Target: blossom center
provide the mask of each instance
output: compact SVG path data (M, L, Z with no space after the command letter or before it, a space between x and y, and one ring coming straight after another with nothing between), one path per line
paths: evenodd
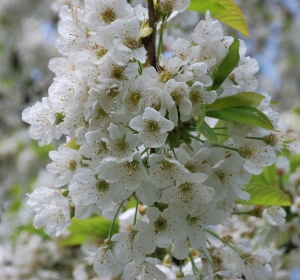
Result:
M137 40L136 39L129 36L127 37L125 37L124 45L129 48L133 50L136 49L140 48L141 47L141 43Z
M195 216L188 215L187 218L186 218L190 226L197 224L198 220L198 218L199 217Z
M252 157L254 153L253 149L252 149L248 147L242 147L240 148L239 148L238 152L240 156L244 157L242 158L246 158L248 159Z
M182 194L186 194L191 192L192 188L192 184L188 182L186 182L184 183L180 185L179 184L180 191Z
M137 105L139 102L142 96L143 95L139 92L132 92L129 99L130 101L133 105Z
M135 160L131 161L133 162L126 162L125 166L126 164L126 166L129 170L130 175L138 169L139 162Z
M179 106L180 104L180 102L182 98L182 94L178 93L180 92L175 91L170 94L176 105Z
M108 51L108 50L101 46L98 46L96 50L96 55L98 59L102 58Z
M131 230L128 236L129 239L131 244L134 243L134 239L136 235L138 232L139 231Z
M163 218L160 214L159 216L155 222L153 224L155 228L156 233L157 233L161 231L165 231L167 227L167 219Z
M96 184L96 188L101 192L106 192L109 188L109 183L104 180L98 180Z
M160 73L159 77L159 81L165 83L173 77L173 74L166 70L164 70Z
M112 98L116 97L119 93L119 91L114 88L110 88L108 93L107 94L108 96Z
M97 119L102 118L108 117L108 115L104 110L102 107L99 107L97 111L97 115L96 118L99 118Z
M191 91L190 94L190 100L194 106L194 104L197 104L201 103L202 100L199 92L195 91Z
M187 163L185 166L186 169L192 173L195 173L195 166L191 163Z
M215 173L217 176L219 180L222 184L224 184L226 176L226 173L222 170L218 170L220 171L216 171Z
M116 145L115 145L117 150L119 151L123 151L127 149L129 146L130 145L126 142L126 138L124 137L116 141Z
M100 154L107 151L108 149L106 143L104 141L100 141L98 145L99 147L98 153L96 154Z
M161 163L163 171L164 170L171 170L172 169L174 164L166 160L163 160Z
M148 120L146 126L146 131L151 132L156 132L160 130L160 127L158 122L154 120Z
M76 169L77 163L75 160L71 160L67 163L67 167L70 171L74 171Z
M112 8L111 7L107 7L106 10L104 10L101 14L103 21L108 24L113 22L116 18L116 14Z
M114 67L111 74L111 77L117 80L123 80L125 76L124 75L124 70L120 67Z

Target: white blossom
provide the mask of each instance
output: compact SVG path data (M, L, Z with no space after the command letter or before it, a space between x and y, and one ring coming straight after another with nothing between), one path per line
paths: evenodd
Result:
M282 207L276 206L272 206L267 208L263 211L263 217L265 221L269 224L273 226L282 226L285 222L286 213L284 209Z
M143 115L141 117L140 115L131 120L129 124L131 127L139 132L137 135L142 142L147 146L153 148L157 148L162 146L166 140L168 136L167 132L173 129L174 127L173 123L163 117L160 113L153 109L147 106Z
M38 187L29 197L27 203L33 211L37 212L34 221L34 225L37 229L45 225L46 227L46 232L50 235L54 235L59 236L71 223L70 216L70 209L68 201L59 191L47 188L48 187Z

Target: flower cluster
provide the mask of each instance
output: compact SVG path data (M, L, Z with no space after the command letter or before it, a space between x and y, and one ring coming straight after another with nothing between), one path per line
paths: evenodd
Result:
M178 37L171 46L172 54L169 58L162 54L164 25L172 12L182 12L189 4L189 0L157 1L155 9L159 31L157 63L150 65L149 48L149 36L156 31L149 25L147 8L140 6L134 8L124 0L85 0L85 7L77 6L71 10L64 6L60 9L59 36L55 45L63 57L51 59L49 69L56 74L49 91L49 96L24 111L22 117L24 121L30 124L29 135L42 146L67 135L67 142L49 154L53 162L46 166L48 170L56 175L55 188L67 187L68 191L62 189L56 190L42 186L29 195L28 205L37 213L35 220L35 227L46 225L47 234L59 236L70 224L72 215L82 220L96 214L115 220L127 200L134 199L145 207L145 219L137 220L137 210L130 230L113 235L111 230L103 245L92 253L88 260L94 264L94 269L100 278L116 277L122 274L123 279L166 279L166 275L159 269L160 259L154 258L157 248L164 248L175 258L182 261L188 258L192 260L191 249L201 251L201 261L210 265L199 271L193 261L193 272L185 274L180 270L177 278L188 279L214 279L219 276L228 279L237 279L243 274L252 279L266 279L271 275L270 256L263 252L251 252L252 248L239 243L236 254L232 259L230 250L209 251L209 241L207 236L215 233L208 227L222 223L234 211L236 199L249 199L249 194L241 189L251 180L251 174L260 174L263 167L275 163L276 157L274 149L280 140L277 134L259 123L223 118L214 107L222 98L230 99L231 95L256 90L258 83L253 76L259 69L255 60L245 56L246 50L244 42L223 34L222 26L207 14L206 20L201 20L195 28L190 42ZM265 94L256 94L256 102L251 102L250 106L232 108L248 114L253 112L272 128L277 128L278 116L270 107L270 98ZM225 80L220 81L219 69L231 50L231 46L238 46L238 62ZM226 141L218 140L218 130L226 133ZM223 120L214 126L207 115Z

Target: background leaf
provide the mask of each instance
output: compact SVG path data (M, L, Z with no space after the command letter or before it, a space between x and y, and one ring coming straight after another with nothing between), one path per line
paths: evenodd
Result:
M90 239L103 238L103 239L107 238L111 224L111 221L106 220L103 216L95 216L84 220L80 220L76 218L72 218L72 225L67 228L72 233L68 237L58 243L61 245L66 246L70 246L79 245L85 242L88 238ZM118 230L118 223L116 222L114 226L113 233L116 233Z
M242 11L240 9L232 0L204 0L206 1L198 0L191 0L190 6L187 8L190 10L197 11L203 13L205 13L208 9L214 17L222 21L233 28L237 30L246 36L250 37L249 36L248 28Z
M235 107L223 108L215 110L209 110L206 112L206 116L223 120L234 122L247 124L255 126L264 128L270 130L274 130L274 128L272 124L265 114L264 114L260 111L252 107L242 106L238 107Z
M291 205L291 201L289 196L278 188L273 186L256 183L249 183L242 189L247 192L251 195L251 197L249 201L245 201L240 199L236 201L236 203L247 204L258 205L273 206L271 205L284 206L289 206Z

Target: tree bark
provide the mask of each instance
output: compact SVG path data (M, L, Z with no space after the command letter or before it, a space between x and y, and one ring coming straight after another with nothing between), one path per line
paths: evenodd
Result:
M151 27L153 31L152 32L146 40L144 40L145 50L146 48L149 64L152 66L156 69L157 62L156 51L156 26L155 24L158 19L158 18L155 13L155 10L153 0L147 0L148 3L149 27Z

